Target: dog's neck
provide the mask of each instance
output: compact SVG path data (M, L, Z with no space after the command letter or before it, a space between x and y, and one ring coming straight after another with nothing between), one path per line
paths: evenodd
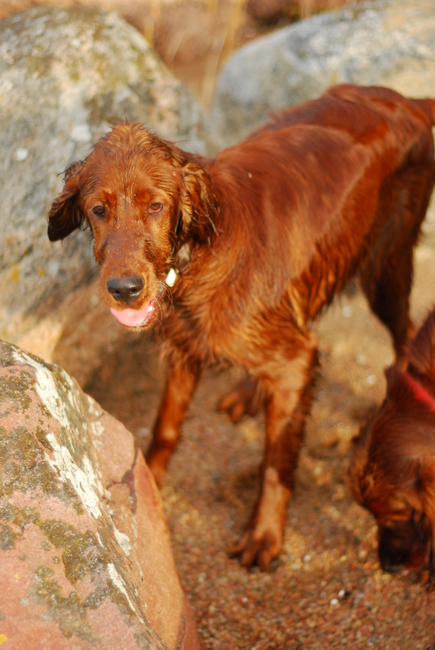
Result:
M170 265L165 280L166 287L173 288L178 278L179 273L183 271L188 265L190 261L191 253L191 247L190 243L186 242L181 247L176 254L173 261Z
M435 414L435 399L414 379L405 371L401 373L404 380L406 384L412 391L414 395L418 401L423 403Z

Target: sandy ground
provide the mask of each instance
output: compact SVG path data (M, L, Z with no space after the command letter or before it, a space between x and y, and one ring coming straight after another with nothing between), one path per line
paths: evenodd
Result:
M215 408L216 402L236 378L231 372L204 374L184 425L184 436L172 460L168 480L162 492L180 578L195 609L205 648L252 650L285 649L367 648L427 650L435 647L435 595L425 590L425 574L388 575L380 570L376 553L376 527L371 516L352 500L345 483L352 438L383 398L385 386L383 371L393 358L388 334L368 310L365 300L359 292L341 297L317 324L322 370L297 473L295 493L289 505L283 551L268 575L255 568L248 572L227 555L227 550L241 535L256 496L259 464L262 456L264 428L263 417L247 418L235 426ZM164 375L156 346L147 338L131 334L121 348L109 355L87 390L109 411L126 424L140 442L147 440L156 413ZM415 283L412 298L412 315L419 324L435 301L435 223L417 249Z

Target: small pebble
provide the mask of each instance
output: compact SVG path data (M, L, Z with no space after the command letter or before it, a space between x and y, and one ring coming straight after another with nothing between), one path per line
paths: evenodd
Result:
M330 605L334 606L338 605L339 602L337 598L332 598L330 602Z
M374 374L367 376L367 383L372 386L375 385L377 380L376 375L372 375Z
M29 153L28 149L24 148L18 148L15 152L15 158L17 162L22 162L26 160L29 154Z
M351 317L352 315L352 307L348 306L344 306L342 310L343 316L347 318Z
M138 433L141 437L145 437L145 438L150 436L150 431L149 427L140 427L142 428L138 429Z
M51 276L56 276L59 270L59 264L56 260L52 260L47 266L48 272Z

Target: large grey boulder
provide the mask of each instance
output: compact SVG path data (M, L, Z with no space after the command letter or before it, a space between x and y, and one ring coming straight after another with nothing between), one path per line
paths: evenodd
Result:
M410 96L435 96L435 0L376 0L312 17L249 44L239 50L226 64L219 78L210 123L216 137L222 137L227 145L236 142L265 119L271 110L278 110L317 97L333 84L347 82L368 85L385 85Z
M187 89L173 78L138 31L117 15L98 10L37 8L16 15L0 23L0 282L2 289L0 305L0 337L19 342L21 332L33 326L36 319L49 312L75 288L90 278L95 269L88 234L78 232L63 243L51 244L46 237L46 215L52 200L62 185L58 176L72 161L84 158L90 150L92 142L106 132L112 122L124 119L143 122L151 129L189 149L205 154L207 148L201 108Z

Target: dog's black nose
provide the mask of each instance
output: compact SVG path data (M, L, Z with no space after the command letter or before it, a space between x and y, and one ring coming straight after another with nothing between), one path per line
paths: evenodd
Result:
M138 298L144 286L144 281L142 277L126 277L122 278L112 278L107 281L107 288L109 292L115 300L128 304L132 302Z

